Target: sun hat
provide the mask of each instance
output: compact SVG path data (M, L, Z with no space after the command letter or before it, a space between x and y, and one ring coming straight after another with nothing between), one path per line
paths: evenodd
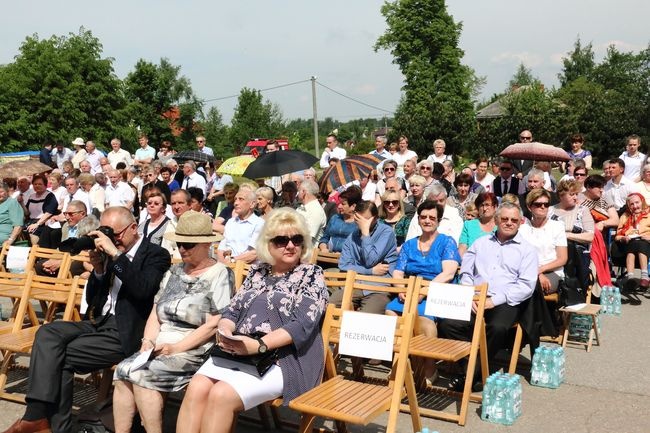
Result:
M79 137L76 137L72 142L73 145L84 146L85 146L85 142L84 142L83 138Z
M212 224L209 216L195 211L187 211L181 215L177 224L175 232L166 233L164 236L165 239L176 242L197 243L210 243L219 241L224 238L219 234L212 232Z

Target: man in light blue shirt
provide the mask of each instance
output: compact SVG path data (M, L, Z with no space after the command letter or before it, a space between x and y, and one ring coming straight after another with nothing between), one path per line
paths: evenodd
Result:
M520 317L520 305L532 296L537 282L539 265L537 254L533 246L525 240L518 230L524 218L517 204L503 203L497 210L495 217L497 228L495 233L477 239L463 256L460 275L462 284L473 285L488 283L488 297L485 304L485 318L486 324L488 357L491 361L498 351L506 345L508 332ZM447 319L443 319L438 326L439 335L445 338L470 341L474 324L474 315L470 322Z

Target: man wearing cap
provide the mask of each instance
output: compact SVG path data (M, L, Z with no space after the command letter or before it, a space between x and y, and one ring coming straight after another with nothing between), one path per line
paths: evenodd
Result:
M164 249L139 236L138 225L130 211L122 207L108 208L101 217L101 225L114 228L114 241L98 230L88 234L95 237L95 250L90 251L90 259L93 269L85 290L85 298L88 304L85 320L75 322L57 321L41 326L37 332L31 354L26 409L23 418L16 421L5 433L70 432L71 428L74 377L74 373L86 373L111 366L134 353L140 348L145 325L164 274L170 267L170 256Z
M233 216L226 223L224 231L224 239L219 245L217 251L217 259L223 263L229 263L238 260L242 260L250 264L257 259L257 254L255 248L255 244L264 223L264 220L253 213L254 206L256 201L256 196L254 192L247 188L242 188L235 196Z

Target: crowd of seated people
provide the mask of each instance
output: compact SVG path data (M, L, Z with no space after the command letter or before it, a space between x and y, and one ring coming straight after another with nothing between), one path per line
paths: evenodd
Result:
M594 250L608 266L608 240L625 273L616 284L632 282L640 267L639 288L649 287L648 260L650 253L650 212L644 192L650 184L650 165L636 161L640 139L630 135L626 152L605 162L603 175L590 173L592 161L582 136L574 136L562 180L556 183L548 163L481 157L456 172L458 159L447 153L445 141L435 140L431 156L415 154L404 135L393 146L378 138L375 153L384 159L365 178L334 191L322 192L313 168L265 180L238 182L217 170L221 161L206 144L205 137L197 137L198 152L209 154L216 162L178 160L169 141L157 153L144 134L134 155L122 149L120 140L113 139L107 156L98 155L94 143L75 138L76 153L59 145L52 151L53 173L6 180L0 186L0 240L6 247L25 237L34 245L63 249L84 233L93 236L96 249L88 262L71 271L89 280L85 297L90 310L84 320L73 325L47 324L38 332L32 356L26 413L7 432L68 431L71 405L69 379L74 372L92 371L117 364L114 399L116 431L129 431L138 411L148 432L160 431L165 395L188 387L179 416L177 431L228 431L237 412L283 395L285 404L317 384L323 371L319 324L328 303L341 304L342 290L327 293L321 268L309 263L318 252L339 254L336 269L383 277L417 276L440 283L489 284L486 312L489 358L507 344L507 335L533 293L553 294L566 276L579 268L584 276L594 264ZM245 374L236 374L209 361L209 351L215 346L239 356L277 350L279 362L255 386ZM367 290L353 294L353 308L375 314L402 314L405 299ZM425 299L418 300L419 330L426 335L469 339L468 325L425 315ZM322 159L328 167L348 157L332 134ZM252 266L241 288L235 288L231 268L239 260ZM44 259L36 264L38 274L55 275L61 263ZM130 369L138 354L151 349L154 354L141 370ZM435 382L435 366L426 363L426 377ZM113 229L112 238L96 228L101 225ZM520 140L532 139L531 131L521 131ZM89 357L83 356L97 346L103 348ZM43 361L54 350L61 355ZM266 151L278 151L271 142Z

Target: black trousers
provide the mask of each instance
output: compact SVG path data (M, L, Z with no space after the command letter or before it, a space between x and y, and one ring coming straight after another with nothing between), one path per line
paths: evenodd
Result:
M125 358L114 316L110 316L97 326L89 321L71 322L54 322L43 326L37 331L30 359L29 378L29 388L26 397L28 405L35 400L51 405L50 425L53 433L71 433L71 415L73 399L73 382L75 373L86 373L110 367Z
M499 350L505 347L508 342L508 335L512 327L518 319L520 314L520 310L519 306L511 306L505 303L490 309L486 309L485 314L488 361L490 365ZM465 341L470 341L475 321L475 316L473 313L470 321L465 321L450 319L444 319L439 322L438 327L439 337Z

